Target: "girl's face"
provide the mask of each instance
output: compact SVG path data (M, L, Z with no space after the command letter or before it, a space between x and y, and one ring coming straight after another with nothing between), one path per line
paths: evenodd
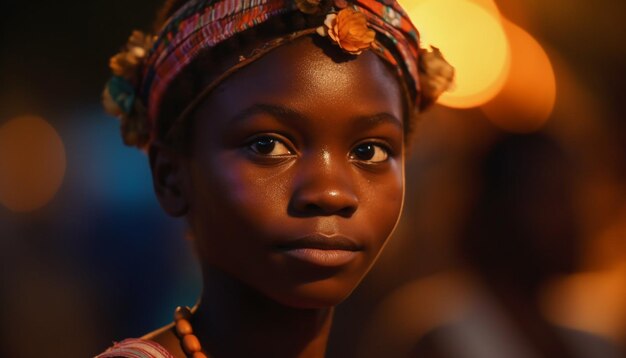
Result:
M402 206L404 193L404 145L402 93L397 79L375 54L367 52L350 61L334 61L319 47L308 36L284 46L237 72L214 91L198 109L193 119L195 124L192 153L184 162L185 184L182 191L188 208L187 216L192 228L203 265L223 272L272 299L286 305L303 308L334 306L346 298L369 270L397 223Z

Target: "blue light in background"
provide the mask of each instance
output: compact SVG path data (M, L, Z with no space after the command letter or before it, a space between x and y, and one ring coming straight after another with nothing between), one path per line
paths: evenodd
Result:
M99 109L82 112L76 115L76 119L70 121L71 126L64 129L62 134L65 140L68 156L68 181L71 186L82 189L82 194L95 200L105 203L121 205L143 205L156 202L153 190L147 155L138 149L125 146L122 142L120 134L119 123L116 119L105 114Z

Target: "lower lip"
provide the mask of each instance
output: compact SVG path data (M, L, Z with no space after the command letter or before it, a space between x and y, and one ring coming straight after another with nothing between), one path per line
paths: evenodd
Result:
M299 248L297 249L292 249L284 251L285 254L295 259L319 266L330 267L336 267L345 265L355 259L358 254L358 251L338 250L328 250L309 248Z

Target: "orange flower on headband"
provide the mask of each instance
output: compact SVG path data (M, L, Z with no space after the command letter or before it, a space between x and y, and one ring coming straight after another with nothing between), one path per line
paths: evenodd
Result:
M316 14L320 12L321 10L321 0L296 0L296 4L299 10L304 13L309 14Z
M332 41L338 45L345 51L351 54L356 55L361 54L364 49L370 48L375 38L375 31L369 28L366 16L352 8L344 8L336 14L331 14L327 15L324 25L318 29L318 33L323 36L328 36Z

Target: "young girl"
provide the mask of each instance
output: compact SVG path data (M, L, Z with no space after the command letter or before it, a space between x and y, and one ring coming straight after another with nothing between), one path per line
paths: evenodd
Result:
M333 307L346 298L368 272L397 223L403 203L405 139L418 112L426 108L450 85L453 71L437 50L420 49L417 31L395 0L193 0L167 2L157 37L134 32L123 52L110 59L114 76L104 91L104 107L121 119L124 141L148 151L154 186L160 204L169 215L186 218L200 259L203 273L203 295L194 309L177 308L173 323L142 338L124 340L97 357L323 357L333 317Z

